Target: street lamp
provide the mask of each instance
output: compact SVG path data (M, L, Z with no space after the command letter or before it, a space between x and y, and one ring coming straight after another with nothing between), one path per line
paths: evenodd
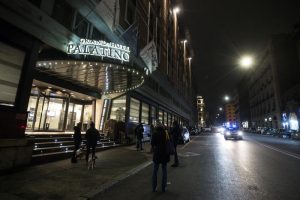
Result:
M220 106L219 111L222 111L224 109L221 107Z
M175 14L179 13L180 11L179 7L175 7L173 10Z
M225 101L229 101L230 97L227 95L225 95L224 98Z
M240 66L247 69L248 68L250 68L253 64L254 62L252 56L246 55L242 57L241 57L239 61Z

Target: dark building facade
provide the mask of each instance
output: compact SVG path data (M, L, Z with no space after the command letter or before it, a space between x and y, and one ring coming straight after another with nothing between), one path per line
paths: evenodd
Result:
M299 58L299 48L297 48L296 38L291 34L281 34L272 36L266 47L264 52L260 58L258 63L250 77L250 86L249 90L251 119L251 127L270 127L278 129L281 128L290 129L290 128L298 130L299 124L298 126L299 114L297 118L297 110L298 108L295 104L293 109L287 112L288 102L294 100L291 94L287 99L287 95L294 93L288 91L294 90L291 88L296 88L300 81L299 76L300 71Z
M191 123L196 106L193 106L191 74L191 46L182 41L185 37L179 23L171 1L103 0L81 1L62 0L14 1L0 1L0 21L2 29L0 36L1 53L0 80L0 115L1 119L0 134L0 139L3 155L14 154L0 169L10 168L16 165L26 164L30 158L31 148L24 137L26 133L42 132L44 133L72 131L73 126L79 122L83 123L83 130L87 129L91 121L95 121L96 127L105 133L108 121L123 122L126 126L126 134L130 134L130 124L143 123L147 126L153 123L153 119L159 119L169 128L173 120L178 120L182 126ZM4 147L8 140L12 143Z

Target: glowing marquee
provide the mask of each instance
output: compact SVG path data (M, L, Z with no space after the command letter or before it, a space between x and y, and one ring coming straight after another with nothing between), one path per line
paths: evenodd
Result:
M69 54L73 54L97 56L104 58L105 57L114 59L119 60L123 62L129 62L130 56L130 51L129 47L114 43L101 40L80 39L80 43L78 44L73 43L69 43L67 47L67 53Z

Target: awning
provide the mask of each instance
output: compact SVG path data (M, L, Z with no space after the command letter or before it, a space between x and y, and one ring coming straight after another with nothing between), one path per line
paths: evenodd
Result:
M121 65L102 62L94 62L74 60L46 60L44 61L38 61L36 65L36 69L41 72L46 73L54 77L58 77L75 84L80 84L85 86L99 91L103 94L109 94L129 91L134 89L142 85L144 81L144 77L146 72L131 66Z

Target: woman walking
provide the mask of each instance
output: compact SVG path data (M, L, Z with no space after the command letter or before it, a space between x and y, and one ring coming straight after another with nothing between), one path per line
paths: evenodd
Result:
M152 191L155 192L157 191L157 175L159 167L160 164L162 168L162 185L161 183L162 192L165 192L166 188L167 180L167 164L170 160L170 156L167 152L167 141L169 138L168 134L161 122L157 121L156 125L151 142L151 144L153 151L153 163L154 165L152 179Z

